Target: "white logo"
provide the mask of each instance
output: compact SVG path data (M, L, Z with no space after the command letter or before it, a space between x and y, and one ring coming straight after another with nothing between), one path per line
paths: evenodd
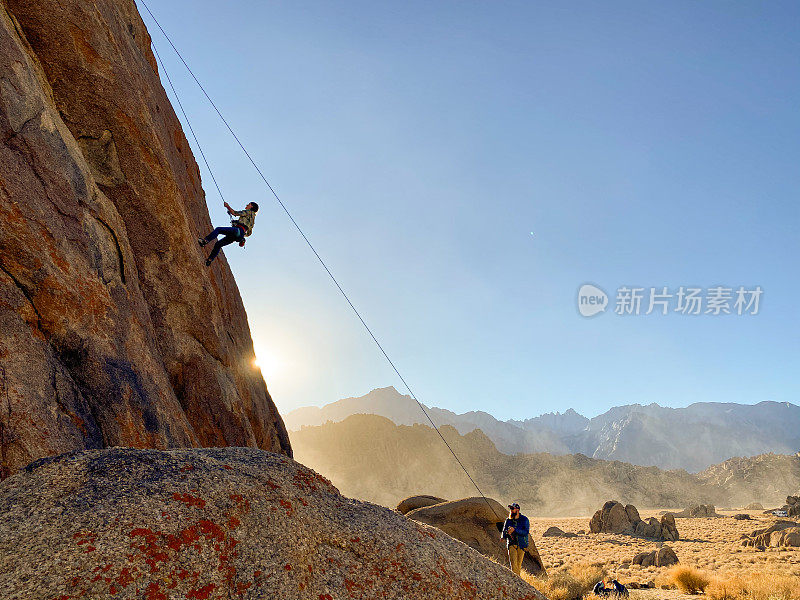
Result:
M578 309L581 315L585 317L591 317L601 312L605 311L608 305L608 296L603 290L596 286L591 284L583 284L578 291Z

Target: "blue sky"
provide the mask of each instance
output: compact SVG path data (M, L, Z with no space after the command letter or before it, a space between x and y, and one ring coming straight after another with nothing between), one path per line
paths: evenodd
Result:
M682 407L694 401L798 401L800 362L800 285L797 277L800 171L800 4L793 2L518 2L227 2L167 0L150 6L423 402L457 411L484 410L502 418L519 418L571 407L589 416L632 401ZM399 382L336 289L142 11L228 200L238 206L255 199L262 207L246 251L233 246L226 253L237 278L268 387L282 413L303 405L322 404ZM615 315L612 308L589 320L577 314L577 289L590 281L614 296L617 287L762 286L759 315ZM222 203L201 164L212 219L225 225Z

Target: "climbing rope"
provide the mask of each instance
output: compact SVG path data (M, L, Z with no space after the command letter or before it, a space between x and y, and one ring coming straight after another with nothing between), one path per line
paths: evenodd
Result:
M204 95L276 200L355 314L377 347L412 397L456 461L497 519L502 522L503 517L499 516L491 504L451 446L444 437L423 404L419 400L401 373L332 272L267 179L263 172L232 128L162 26L156 18L144 0L138 0L143 6L198 86ZM193 129L190 124L183 106L160 58L156 52L157 58L162 67L192 134L199 148L204 161L221 196L222 192L219 188Z
M221 198L225 202L224 196L216 179L196 134L193 128L174 85L170 77L165 65L160 56L155 44L151 39L153 50L159 65L166 77L175 98L194 139L208 171Z

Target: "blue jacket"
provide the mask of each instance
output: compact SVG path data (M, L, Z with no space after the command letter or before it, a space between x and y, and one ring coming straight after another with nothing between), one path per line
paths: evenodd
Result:
M530 526L528 518L520 514L516 522L510 518L506 518L503 528L501 539L507 539L507 546L516 545L521 548L528 548L529 530ZM509 535L508 528L513 526L515 531Z

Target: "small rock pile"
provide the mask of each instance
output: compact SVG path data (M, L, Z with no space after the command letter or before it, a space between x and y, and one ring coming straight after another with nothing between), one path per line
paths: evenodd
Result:
M642 520L636 508L630 504L624 507L621 503L612 500L605 503L602 508L595 513L590 522L590 530L593 534L602 532L635 535L641 537L657 539L668 541L677 541L679 536L674 517L671 513L664 514L660 521L654 517Z

